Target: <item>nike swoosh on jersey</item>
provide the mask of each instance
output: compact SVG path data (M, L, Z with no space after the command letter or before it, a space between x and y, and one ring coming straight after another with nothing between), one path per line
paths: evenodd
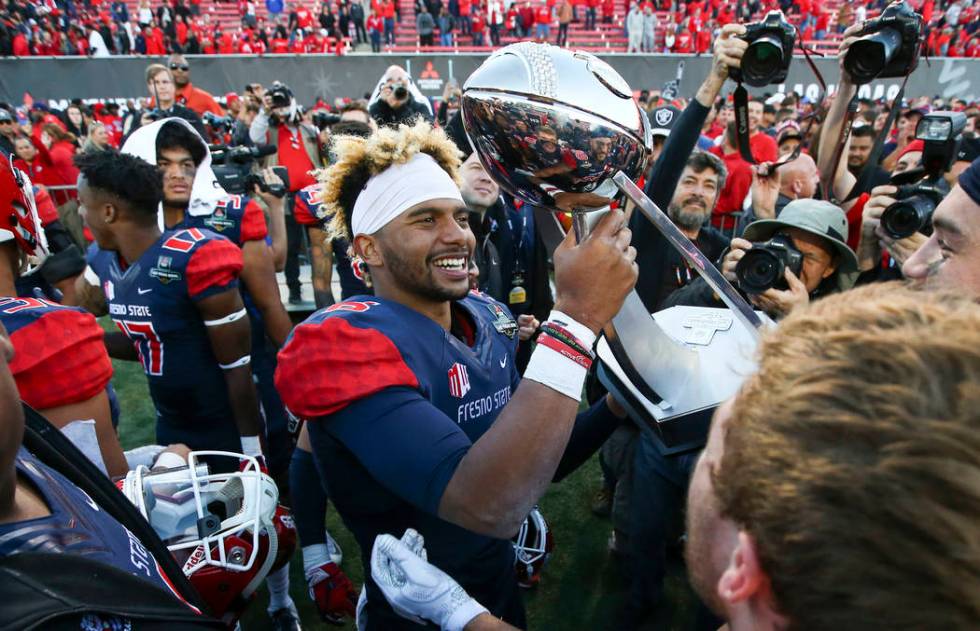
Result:
M151 288L147 289L137 288L137 291L139 295L143 295L147 293L151 292L154 290Z
M508 359L508 355L505 355L500 361L499 363L501 368L506 368Z

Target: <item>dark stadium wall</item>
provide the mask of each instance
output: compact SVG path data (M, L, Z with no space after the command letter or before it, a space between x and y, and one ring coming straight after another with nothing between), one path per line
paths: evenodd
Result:
M406 66L427 96L441 97L445 81L453 77L462 82L486 57L481 55L453 54L381 55L355 54L341 57L329 56L204 56L191 58L193 83L218 96L231 91L242 92L247 83L281 81L290 86L301 103L311 104L318 95L330 99L343 96L360 97L374 88L378 79L390 64ZM146 96L143 74L146 65L162 60L142 57L98 59L76 58L34 58L0 59L0 99L16 105L23 104L26 93L36 101L72 99L125 99ZM616 68L634 89L658 89L675 77L678 62L684 60L685 66L679 94L691 96L708 70L710 58L702 56L628 55L609 55L602 57ZM921 63L910 79L906 94L964 98L968 101L980 98L980 59L941 58ZM802 56L792 63L786 85L777 87L780 91L795 90L813 99L819 95L819 85ZM899 79L886 79L862 87L862 96L891 98L899 90ZM832 86L837 82L839 73L836 59L814 59L826 82ZM771 86L754 92L775 92Z

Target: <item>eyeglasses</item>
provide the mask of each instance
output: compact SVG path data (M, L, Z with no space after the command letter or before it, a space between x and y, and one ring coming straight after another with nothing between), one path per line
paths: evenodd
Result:
M169 67L172 70L188 71L189 69L189 65L187 64L181 64L171 63Z
M0 125L14 124L14 121L6 119L2 119L4 120L0 120Z

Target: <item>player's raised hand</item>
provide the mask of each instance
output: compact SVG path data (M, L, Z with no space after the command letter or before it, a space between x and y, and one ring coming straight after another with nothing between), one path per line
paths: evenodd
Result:
M620 309L627 294L634 286L637 278L636 251L630 244L632 233L626 226L626 215L619 209L607 211L583 242L576 244L574 233L570 232L554 252L556 296L556 308L598 333Z

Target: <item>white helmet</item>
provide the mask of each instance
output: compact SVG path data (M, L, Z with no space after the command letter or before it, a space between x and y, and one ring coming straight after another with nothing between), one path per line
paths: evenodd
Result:
M187 466L152 471L143 465L128 473L122 484L122 492L135 504L182 566L183 571L211 607L213 614L230 622L239 616L248 600L271 569L277 558L278 540L274 520L278 503L278 490L272 478L263 472L255 458L236 453L216 451L197 451L189 453ZM227 473L210 473L208 466L199 460L206 458L232 459L241 465L241 470Z
M515 565L519 586L526 588L534 587L540 581L541 573L551 554L554 547L554 539L543 516L536 505L524 521L513 541L515 552Z

